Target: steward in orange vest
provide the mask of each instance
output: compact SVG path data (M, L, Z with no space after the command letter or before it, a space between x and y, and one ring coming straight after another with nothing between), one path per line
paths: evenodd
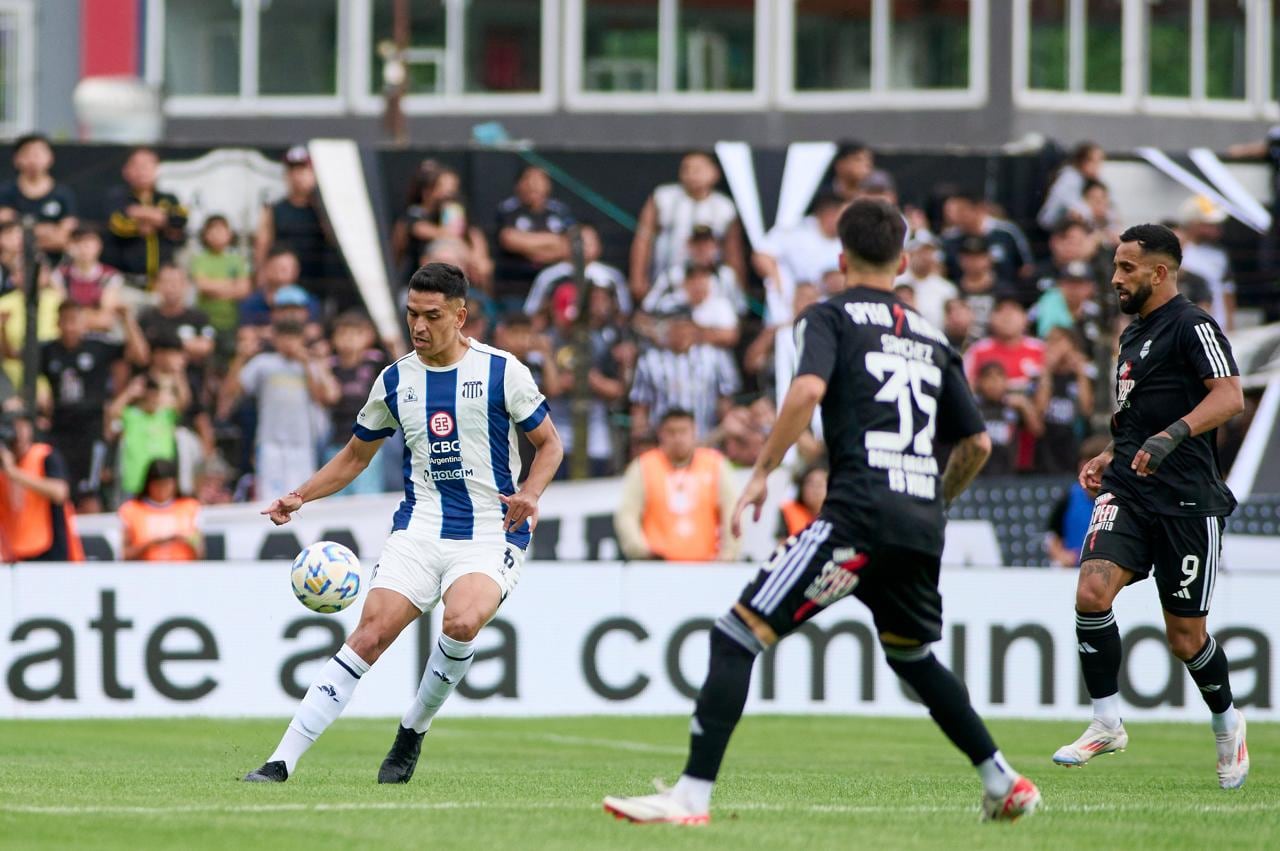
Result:
M624 477L622 498L615 519L615 530L625 555L631 559L656 558L671 561L708 561L733 558L737 543L726 530L734 499L725 457L714 449L694 447L694 425L691 415L681 411L667 411L658 428L659 447L643 453L632 462Z
M828 474L826 467L821 465L814 465L805 469L796 480L796 498L779 506L780 516L778 536L783 541L799 533L815 519L826 497Z
M194 561L203 558L203 541L199 526L200 505L196 499L177 496L176 465L167 459L155 459L148 468L143 493L121 505L118 512L122 525L122 556L124 560L176 562Z
M34 426L24 413L0 421L0 561L83 561L84 553L74 527L74 512L69 500L70 492L65 465L60 455L47 444L34 442Z

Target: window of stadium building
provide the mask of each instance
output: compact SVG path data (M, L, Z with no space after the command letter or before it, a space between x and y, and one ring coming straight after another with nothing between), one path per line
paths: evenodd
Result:
M757 59L763 55L760 42L767 30L758 17L768 11L765 0L663 0L651 3L635 0L572 0L571 20L580 23L582 56L579 87L581 92L626 95L694 95L704 92L754 92L759 78Z
M1148 4L1146 37L1147 53L1147 94L1157 97L1227 100L1243 100L1246 96L1246 80L1250 54L1247 23L1251 8L1257 5L1246 0L1159 0Z
M33 116L32 87L30 82L34 77L33 33L32 8L25 1L0 0L0 134L11 136L30 128Z
M465 3L452 0L420 0L409 5L409 23L407 91L410 96L470 93L538 93L542 83L542 57L543 0L471 0ZM372 0L371 67L368 89L372 96L383 91L383 46L390 46L394 36L394 0Z
M975 35L985 35L986 0L799 0L786 6L792 17L783 23L791 28L790 90L798 95L844 92L887 96L898 101L902 93L953 95L978 90L981 86L983 53L975 42Z
M1124 3L1120 0L1030 0L1028 17L1029 33L1028 45L1027 86L1031 90L1116 95L1123 92Z
M165 7L164 73L167 92L174 95L238 95L240 91L241 41L242 29L241 4L233 0L167 0Z
M336 3L311 0L260 0L260 26L258 44L258 92L263 95L336 95L338 11Z

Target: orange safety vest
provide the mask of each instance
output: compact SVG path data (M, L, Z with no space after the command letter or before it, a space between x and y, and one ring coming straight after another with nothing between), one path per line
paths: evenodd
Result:
M12 502L12 487L7 476L0 474L0 561L22 561L46 554L54 544L53 506L50 500L28 488L20 488L17 503ZM17 463L19 469L30 476L45 478L45 461L52 451L52 446L35 442ZM65 520L68 555L70 561L84 561L82 545L74 527L74 509L68 500L62 507Z
M163 505L154 503L141 498L136 498L127 501L120 506L118 513L122 523L124 540L129 543L158 540L175 536L191 538L199 533L198 518L200 504L193 498L179 498ZM152 545L145 550L141 558L145 561L159 561L176 562L197 560L198 553L188 540L176 540Z
M724 459L718 451L699 447L687 467L674 468L660 449L652 449L639 456L645 493L642 528L650 550L663 559L674 561L710 561L718 557L720 521L719 491Z
M780 508L788 536L796 535L811 523L816 516L812 511L799 501L791 501L781 505Z

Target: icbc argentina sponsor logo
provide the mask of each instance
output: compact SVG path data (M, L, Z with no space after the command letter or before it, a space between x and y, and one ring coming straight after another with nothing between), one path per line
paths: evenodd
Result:
M431 433L437 437L445 437L452 433L454 429L454 420L451 414L446 411L438 411L431 415L428 423Z

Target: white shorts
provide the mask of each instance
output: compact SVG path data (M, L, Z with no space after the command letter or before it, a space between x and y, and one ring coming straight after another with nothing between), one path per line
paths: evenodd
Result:
M369 588L385 588L401 594L423 612L432 610L452 584L464 575L478 573L489 577L498 585L503 601L518 582L525 553L517 546L506 543L444 540L415 535L405 529L390 534L370 580Z

